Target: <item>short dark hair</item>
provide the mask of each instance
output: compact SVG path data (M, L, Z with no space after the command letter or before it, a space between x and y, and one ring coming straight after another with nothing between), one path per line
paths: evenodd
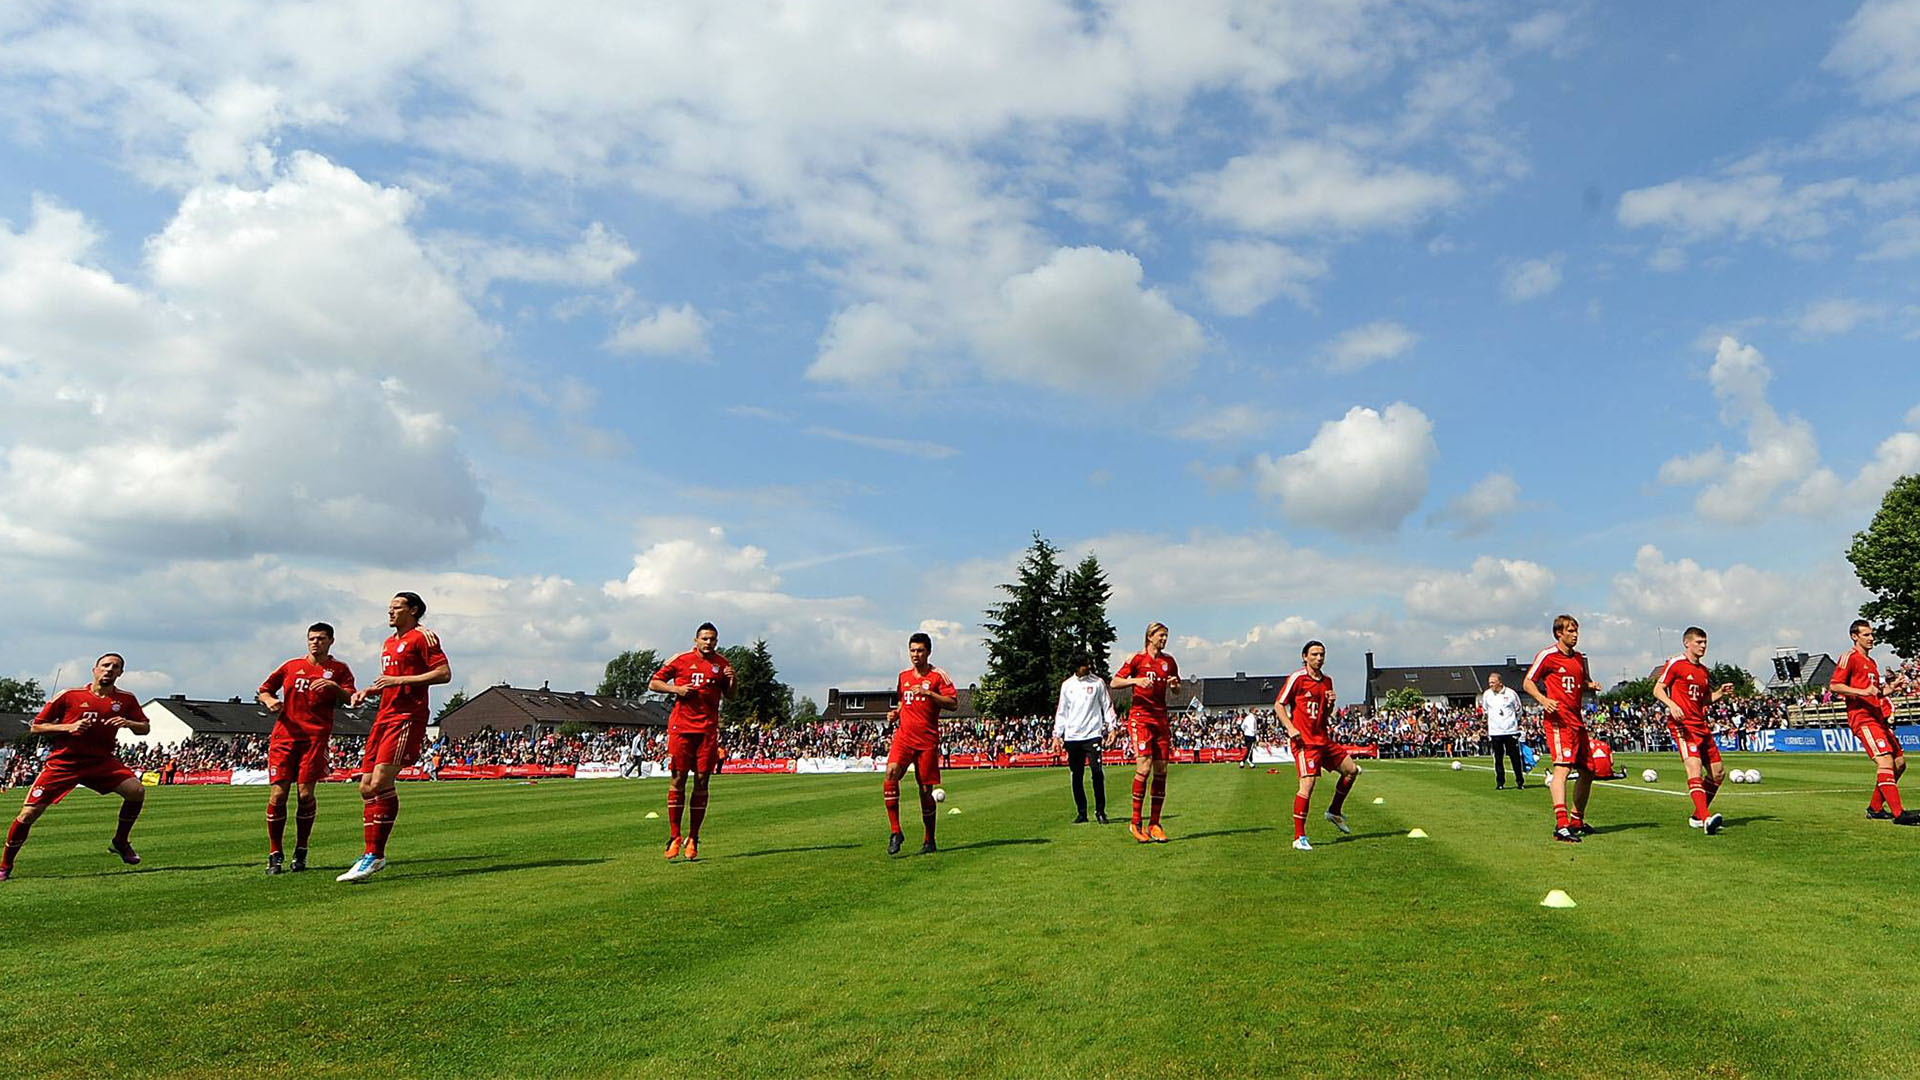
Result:
M1073 670L1083 667L1091 668L1093 665L1091 656L1085 652L1078 652L1073 655L1070 662Z
M1316 646L1325 649L1324 644L1318 640L1311 640L1301 649L1301 654L1303 658Z
M416 618L423 617L427 610L427 606L424 600L416 593L408 591L400 591L394 595L406 601L413 612Z
M908 645L920 644L925 645L930 652L932 649L932 641L929 635L924 632L916 632L909 637Z
M119 659L124 667L126 662L124 656L117 652L110 651L102 654L97 658L95 664L96 666L108 657L113 657Z
M316 622L308 627L308 633L316 631L322 632L331 637L335 637L335 630L331 625L325 622Z
M1856 619L1851 624L1849 630L1849 637L1854 636L1863 628L1872 629L1872 625L1867 619Z
M1689 626L1683 633L1683 640L1698 638L1705 639L1708 637L1707 631L1700 627L1696 626Z
M718 632L717 628L712 622L704 622L696 628L696 637L701 633L707 631L713 631L717 638Z

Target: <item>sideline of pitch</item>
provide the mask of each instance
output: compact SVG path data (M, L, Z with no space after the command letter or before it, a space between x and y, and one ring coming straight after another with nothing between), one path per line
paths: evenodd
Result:
M1731 784L1722 785L1723 794L1746 796L1772 796L1845 793L1856 792L1858 788L1830 789L1802 789L1771 791L1725 791ZM1615 780L1595 780L1594 784L1616 789L1624 789L1685 798L1690 797L1688 791L1657 788ZM1493 767L1462 762L1462 769L1490 772L1496 771ZM1444 765L1450 769L1451 762L1438 759L1421 759L1418 764ZM1543 774L1537 782L1543 788L1546 782Z

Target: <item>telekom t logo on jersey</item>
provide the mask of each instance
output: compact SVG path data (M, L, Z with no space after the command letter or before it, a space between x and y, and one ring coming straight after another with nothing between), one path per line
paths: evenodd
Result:
M1577 678L1570 675L1562 675L1561 682L1564 691L1570 694L1576 691L1578 684Z

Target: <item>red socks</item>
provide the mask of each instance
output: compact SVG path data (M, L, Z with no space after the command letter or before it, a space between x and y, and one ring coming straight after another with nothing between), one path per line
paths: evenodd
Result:
M890 829L892 833L901 833L901 829L899 813L899 803L900 797L899 784L898 780L888 779L883 782L883 796L890 823Z
M131 803L123 802L119 814L117 828L112 841L116 846L128 844L130 840L130 833L143 807L143 803Z
M1307 796L1296 794L1293 804L1293 818L1294 835L1297 840L1304 836L1309 800Z
M926 786L919 786L919 793L924 829L924 842L930 844L934 843L936 820L936 805L932 796L932 789Z
M386 842L392 831L399 807L397 791L390 790L365 799L363 803L363 830L366 852L378 858L384 858Z
M303 800L298 803L295 817L296 825L296 852L307 849L310 835L317 812L317 799L313 800Z
M689 804L691 812L690 835L697 841L706 810L708 801L708 792L706 787L697 785L691 795Z
M286 816L285 803L269 803L266 820L270 844L270 853L277 854L282 853Z
M1147 781L1145 777L1136 773L1133 780L1132 797L1132 825L1137 826L1141 823L1143 801L1146 799Z
M1708 798L1706 794L1704 781L1700 778L1689 778L1687 782L1689 795L1693 803L1695 819L1704 821L1709 816L1708 805Z
M683 809L685 798L684 792L681 788L670 786L667 797L667 804L670 827L670 839L678 839L682 833L682 826Z
M11 823L7 833L4 849L0 851L0 867L11 868L17 853L26 841L32 824L16 820Z
M1569 826L1570 819L1565 802L1555 802L1554 805L1556 824L1558 828L1565 828Z
M1329 806L1329 811L1335 814L1341 814L1344 802L1355 781L1357 774L1353 775L1343 775L1337 783L1335 792Z
M1886 809L1897 816L1904 812L1894 774L1891 770L1880 770L1876 777L1876 800L1883 802Z
M1159 825L1166 792L1166 778L1164 774L1157 774L1153 776L1151 787L1150 824Z

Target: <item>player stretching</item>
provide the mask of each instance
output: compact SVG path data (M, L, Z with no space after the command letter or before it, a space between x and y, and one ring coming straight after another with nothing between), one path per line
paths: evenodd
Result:
M670 695L677 699L669 717L667 742L672 780L667 799L671 835L664 856L669 860L680 854L690 861L698 858L697 844L708 801L709 780L718 762L718 729L721 701L732 693L734 676L727 658L717 650L717 628L709 622L697 627L694 649L676 656L652 675L649 690ZM683 840L681 827L683 807L691 805L691 826ZM688 773L694 774L694 790L689 804L685 789Z
M1294 849L1311 852L1312 846L1305 833L1309 802L1317 778L1324 767L1334 769L1340 777L1325 817L1343 835L1351 832L1342 812L1343 804L1362 769L1331 737L1327 723L1335 700L1332 679L1322 673L1327 650L1317 639L1303 647L1304 668L1290 675L1275 702L1275 712L1289 737L1300 783L1293 804Z
M899 817L900 781L910 763L915 771L924 826L923 854L935 853L936 804L932 793L940 781L940 731L938 721L940 710L958 707L958 696L954 684L944 671L930 664L931 640L926 633L915 633L909 637L908 652L911 665L899 673L896 686L901 702L888 713L888 720L897 723L889 751L883 794L891 829L888 845L889 856L899 853L904 840Z
M1178 692L1180 681L1176 661L1164 652L1170 634L1164 623L1152 622L1146 630L1143 650L1129 659L1109 682L1113 689L1134 688L1129 711L1129 722L1137 759L1137 768L1133 783L1131 833L1139 843L1166 842L1167 838L1160 824L1166 789L1167 768L1172 752L1172 737L1167 705L1168 692ZM1142 805L1151 775L1151 813L1146 829L1142 828Z
M1544 709L1543 726L1553 766L1548 781L1554 805L1556 825L1553 835L1557 841L1576 843L1594 831L1584 820L1593 776L1589 736L1581 711L1582 695L1588 690L1599 692L1602 688L1592 680L1585 656L1574 649L1579 639L1579 624L1570 614L1557 615L1552 626L1557 644L1539 652L1523 680L1524 691ZM1570 812L1566 788L1569 771L1576 767L1580 770Z
M353 694L350 704L357 706L377 691L381 700L367 740L358 789L363 800L364 855L336 881L359 883L386 867L385 849L399 811L396 777L419 758L429 717L429 687L450 682L450 665L436 638L418 625L427 605L415 592L400 592L389 603L388 616L395 633L384 642L381 658L382 673L370 686Z
M335 636L331 625L318 621L307 629L307 655L287 661L267 677L257 690L257 699L276 719L268 747L269 796L267 815L269 845L267 873L274 876L284 871L283 845L289 789L297 785L296 834L291 870L297 873L306 869L308 843L317 808L315 785L330 773L329 747L336 701L355 692L354 678L346 664L329 655Z
M1894 821L1901 825L1920 825L1920 811L1904 810L1897 785L1906 768L1903 749L1892 728L1893 706L1875 661L1869 655L1875 643L1874 628L1865 620L1856 620L1849 626L1853 647L1837 666L1829 684L1832 691L1846 699L1849 726L1876 765L1875 788L1866 812L1868 818ZM1893 690L1904 689L1905 679L1896 679Z
M118 653L106 653L95 662L90 687L67 689L42 707L29 728L29 734L48 737L54 748L33 782L20 812L10 827L0 857L0 882L11 878L14 858L27 839L32 825L46 809L79 784L102 794L115 793L124 800L109 850L131 866L141 862L130 843L130 832L144 805L144 789L139 778L113 755L118 734L122 729L144 736L150 725L135 697L114 687L126 664Z
M1722 815L1709 812L1709 806L1724 779L1724 766L1706 714L1707 705L1717 702L1733 688L1730 683L1709 689L1710 673L1701 661L1707 650L1707 632L1698 626L1687 628L1683 634L1683 654L1670 660L1654 683L1651 693L1669 712L1669 729L1686 771L1688 791L1695 811L1688 824L1712 836L1722 829Z

